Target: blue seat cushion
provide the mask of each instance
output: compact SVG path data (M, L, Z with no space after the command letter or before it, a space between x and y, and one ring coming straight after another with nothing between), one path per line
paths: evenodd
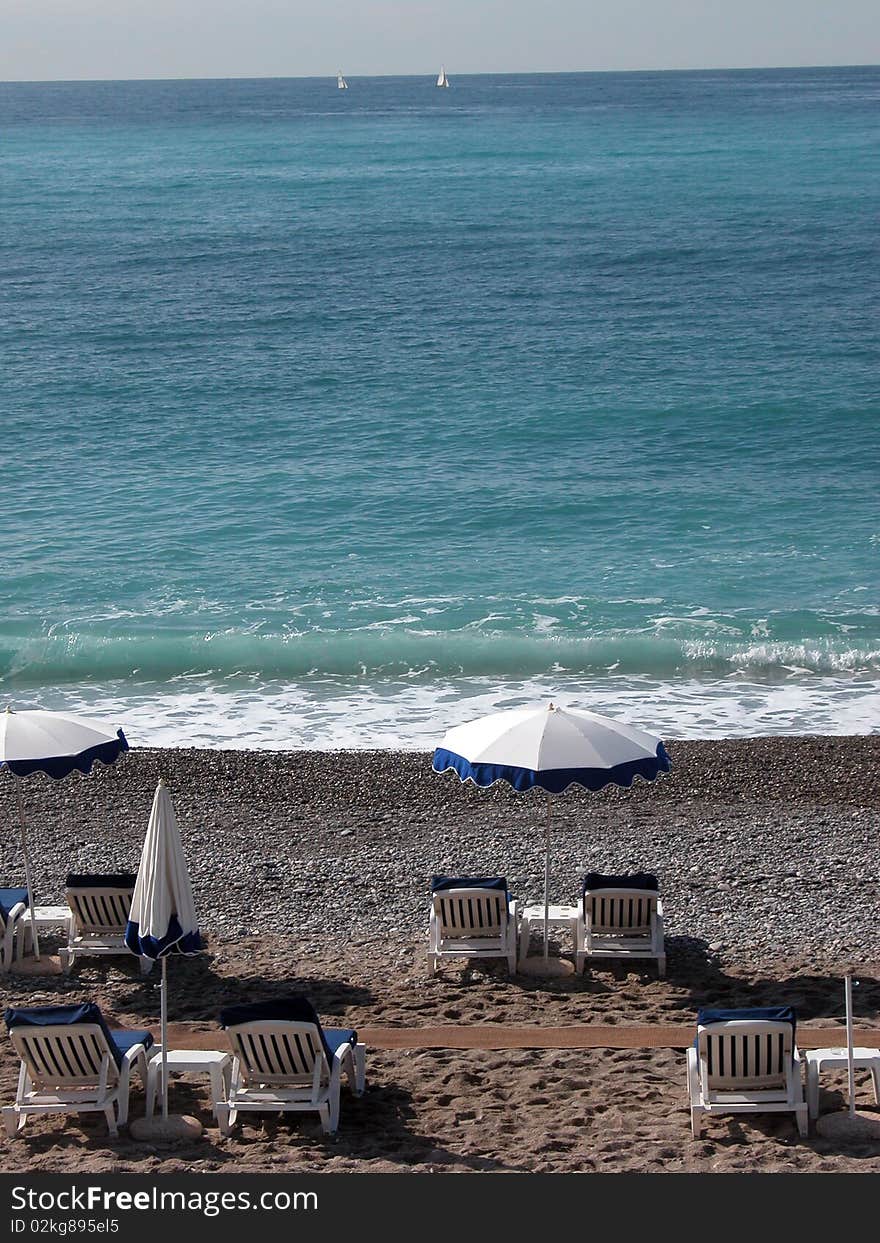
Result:
M638 873L614 875L591 872L584 877L582 884L582 893L602 889L636 889L654 892L658 892L659 886L657 876L647 873Z
M111 1040L121 1054L125 1055L134 1045L143 1044L145 1049L149 1049L154 1042L152 1034L148 1031L144 1030L110 1029Z
M328 1058L332 1058L335 1048L342 1040L333 1045L330 1038L334 1029L325 1033L316 1010L308 998L301 994L288 997L258 1002L239 1004L224 1008L219 1014L220 1027L227 1028L251 1022L301 1022L313 1024L317 1027ZM357 1032L347 1029L339 1034L356 1044Z
M28 903L28 892L26 888L12 887L8 888L0 888L0 914L5 925L9 917L10 912L18 903L23 902L27 907Z
M67 888L97 888L120 889L134 889L137 877L133 874L71 874L67 876L65 884Z
M331 1056L340 1048L345 1045L354 1046L357 1042L357 1032L352 1029L322 1029L325 1039L325 1043Z
M93 1003L83 1003L74 1005L12 1008L6 1009L4 1017L8 1029L25 1026L45 1027L50 1026L70 1026L92 1024L99 1026L104 1034L110 1051L117 1065L121 1067L123 1054L136 1043L144 1043L147 1048L154 1042L149 1032L141 1031L110 1030L98 1006Z

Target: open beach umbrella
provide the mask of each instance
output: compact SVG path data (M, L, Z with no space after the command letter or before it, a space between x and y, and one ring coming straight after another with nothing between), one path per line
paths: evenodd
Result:
M553 705L501 712L449 730L434 754L432 768L439 773L453 770L463 780L484 788L503 780L520 792L538 788L548 792L545 838L544 959L548 959L551 794L560 794L572 784L596 791L610 784L629 787L637 775L649 781L670 769L670 761L661 740L648 733L595 713L558 708Z
M113 729L80 717L40 710L15 711L9 706L0 716L0 767L6 767L15 777L24 777L39 771L58 781L74 771L88 774L96 761L111 765L129 747L121 728ZM25 812L21 786L17 783L19 819L29 910L34 912L34 898L27 841ZM31 923L35 956L40 957L36 924Z
M155 793L125 933L125 943L133 954L161 961L161 1069L162 1117L164 1124L168 1121L167 1041L167 957L172 954L194 954L200 951L201 945L190 881L172 802L164 781L160 778Z

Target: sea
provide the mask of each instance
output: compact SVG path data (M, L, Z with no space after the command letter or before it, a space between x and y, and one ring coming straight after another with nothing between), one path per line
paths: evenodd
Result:
M493 711L546 700L614 715L669 739L877 732L880 709L880 68L455 76L445 91L427 77L295 79L0 84L0 704L71 711L123 726L132 744L272 749L432 748L448 727Z

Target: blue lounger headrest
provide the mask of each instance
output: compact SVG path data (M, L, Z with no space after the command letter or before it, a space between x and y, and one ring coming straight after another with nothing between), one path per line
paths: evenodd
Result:
M510 895L505 877L453 877L440 875L432 877L431 888L432 893L455 889L479 888L503 891L506 895L507 905L509 909L511 895Z
M778 1006L774 1007L755 1007L734 1009L708 1008L699 1010L697 1018L698 1025L703 1026L714 1023L734 1021L761 1021L790 1023L794 1035L796 1024L796 1012L792 1006Z
M147 1031L119 1031L115 1033L109 1028L98 1006L92 1002L71 1005L18 1008L10 1008L5 1011L4 1018L8 1029L27 1026L39 1027L93 1024L101 1027L117 1066L121 1067L123 1053L134 1043L143 1043L146 1049L153 1044L153 1036Z
M10 887L8 888L0 888L0 914L5 925L9 917L11 910L20 902L27 906L28 904L28 892L26 888Z
M647 873L641 873L614 875L591 872L584 877L582 884L582 893L600 889L637 889L654 892L658 892L659 886L657 876Z
M315 1024L319 1032L328 1057L332 1057L333 1049L328 1041L319 1017L310 1000L302 994L290 997L251 1003L238 1004L224 1008L219 1014L219 1023L224 1029L252 1022L295 1021ZM357 1043L357 1032L346 1028L346 1038L352 1044Z
M92 888L133 889L136 883L136 875L127 874L68 874L65 884L67 888Z

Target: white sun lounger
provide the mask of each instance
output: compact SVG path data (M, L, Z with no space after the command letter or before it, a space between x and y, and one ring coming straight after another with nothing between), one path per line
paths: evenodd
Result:
M794 1011L789 1007L738 1010L706 1010L699 1012L696 1045L688 1050L687 1071L693 1137L700 1138L703 1115L738 1113L794 1112L799 1133L807 1135L808 1117L799 1053L795 1041Z
M440 958L505 958L510 972L515 972L517 961L517 928L516 903L509 895L505 878L462 878L434 877L432 881L432 898L429 922L429 942L428 957L430 974L434 974Z
M16 937L18 922L27 909L27 888L0 888L0 970L8 972L18 952Z
M666 962L662 904L658 895L656 878L648 874L615 877L592 873L583 880L583 896L576 933L576 962L578 972L583 970L587 960L611 958L656 960L659 977L664 977Z
M67 877L66 896L72 915L68 943L64 956L65 966L69 971L78 956L104 956L123 955L129 959L133 957L125 943L124 937L136 879L134 875L72 875ZM153 966L152 959L141 957L140 962L142 974L147 974Z
M221 1013L221 1025L226 1029L234 1054L227 1095L214 1099L213 1103L221 1134L228 1135L241 1112L318 1112L324 1133L335 1133L339 1124L341 1077L343 1070L356 1097L363 1094L365 1086L365 1049L353 1030L323 1029L316 1013L305 997L284 1000L231 1007Z
M118 1127L127 1123L131 1068L137 1068L145 1088L147 1079L146 1052L153 1040L147 1031L110 1031L96 1004L6 1010L6 1022L12 1042L21 1063L15 1103L2 1109L6 1133L11 1139L22 1131L30 1114L101 1112L105 1115L111 1137L118 1136Z

